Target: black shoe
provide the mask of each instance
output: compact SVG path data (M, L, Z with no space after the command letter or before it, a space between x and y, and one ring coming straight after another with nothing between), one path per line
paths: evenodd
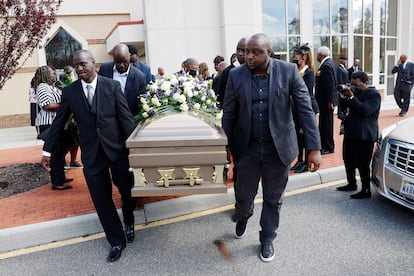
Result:
M126 225L125 228L125 234L126 240L128 243L132 243L134 240L135 234L134 225Z
M355 194L349 196L352 198L355 199L359 199L370 198L371 196L371 192L368 190L364 190L366 191L361 191Z
M321 155L324 155L334 153L333 149L332 151L330 150L322 149L321 151Z
M58 185L52 185L52 190L65 190L72 189L72 186L68 185L56 186Z
M110 262L114 262L118 260L121 257L122 251L125 247L125 245L117 245L112 247L110 252L107 258L107 261Z
M298 161L298 162L295 163L290 169L290 170L294 171L302 165L303 163Z
M264 262L269 262L273 260L275 256L273 245L271 242L269 243L263 243L261 244L261 248L260 259Z
M235 237L239 239L243 238L245 234L247 223L248 222L243 222L238 220L236 224L236 226Z
M347 184L349 185L342 186L335 188L339 191L353 191L357 190L357 186L355 185L351 185Z
M308 171L308 165L304 163L302 163L301 166L300 166L296 169L293 171L296 173L302 173L306 171Z
M72 182L73 180L73 178L65 178L64 181L64 183Z

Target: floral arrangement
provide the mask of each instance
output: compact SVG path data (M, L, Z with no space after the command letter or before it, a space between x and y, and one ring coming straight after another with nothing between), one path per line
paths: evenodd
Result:
M146 120L162 114L174 112L191 112L202 115L217 125L221 124L222 111L217 106L217 101L216 96L212 88L212 80L205 81L187 74L176 73L168 76L166 78L157 80L147 85L147 93L140 96L140 110L134 119L139 123L143 124Z

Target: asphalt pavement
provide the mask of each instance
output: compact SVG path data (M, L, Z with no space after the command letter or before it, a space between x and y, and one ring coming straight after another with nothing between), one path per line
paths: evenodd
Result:
M414 253L414 240L413 236L414 222L412 212L382 198L375 194L371 199L353 200L348 197L349 193L337 192L334 187L342 183L334 182L287 193L281 212L281 222L277 237L274 242L276 257L271 263L262 263L259 257L259 217L261 209L261 202L256 202L254 215L248 222L245 238L239 240L234 237L235 224L230 220L231 210L219 209L211 209L207 212L197 212L187 217L159 221L138 227L135 242L127 245L120 259L114 263L106 263L105 260L109 247L105 238L100 234L34 248L32 252L22 252L11 257L0 260L0 275L414 275L412 260Z

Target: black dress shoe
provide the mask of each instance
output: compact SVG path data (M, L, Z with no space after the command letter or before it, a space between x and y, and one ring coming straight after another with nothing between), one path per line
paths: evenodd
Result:
M126 225L125 228L125 234L126 240L128 243L132 243L134 240L135 234L134 225Z
M73 178L65 178L64 181L64 183L72 182L73 180Z
M303 163L293 171L296 173L302 173L306 171L308 171L308 165L304 163Z
M72 189L72 186L68 185L56 186L58 185L52 185L52 190L65 190Z
M355 185L351 185L347 184L349 185L342 186L335 188L339 191L353 191L357 190L357 186Z
M333 149L332 151L324 149L321 150L321 155L324 155L334 153Z
M298 162L295 163L290 169L290 170L294 171L304 163L298 161Z
M352 198L355 199L359 199L370 198L371 196L371 192L368 190L365 190L361 191L355 194L349 196Z
M114 262L118 260L121 257L122 251L125 247L125 245L117 245L112 247L110 252L107 258L107 261L110 262Z

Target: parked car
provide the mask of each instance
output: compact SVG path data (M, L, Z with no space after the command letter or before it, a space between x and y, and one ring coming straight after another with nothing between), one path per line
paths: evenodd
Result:
M385 128L382 132L378 140L372 164L372 182L375 189L379 194L395 202L414 211L414 116Z

